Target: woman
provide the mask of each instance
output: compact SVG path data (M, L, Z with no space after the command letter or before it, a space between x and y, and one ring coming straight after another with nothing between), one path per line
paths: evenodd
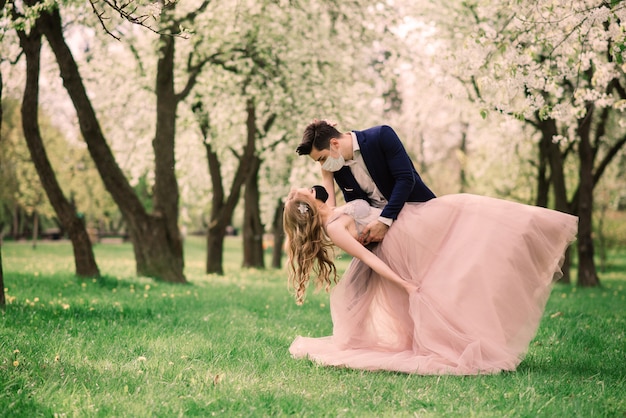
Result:
M310 274L315 273L317 286L328 290L337 277L332 255L333 244L354 257L341 280L331 293L332 336L320 338L297 337L289 349L295 358L307 357L321 364L371 370L386 370L423 374L475 374L514 370L522 359L536 331L554 280L560 277L564 251L575 238L578 218L560 212L486 197L464 194L444 196L426 202L406 204L382 242L370 251L357 242L359 231L380 214L380 209L371 208L363 199L332 209L317 198L315 188L292 190L285 203L284 224L287 240L289 279L294 288L297 304L303 302Z

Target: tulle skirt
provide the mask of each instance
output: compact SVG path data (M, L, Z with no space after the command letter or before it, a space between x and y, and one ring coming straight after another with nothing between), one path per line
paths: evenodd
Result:
M458 194L440 197L427 202L406 204L382 242L372 250L404 279L417 285L418 289L410 294L395 284L384 279L359 260L353 260L340 281L332 290L330 301L334 335L320 338L297 337L289 348L295 358L307 357L319 364L369 370L384 370L423 374L478 374L514 370L522 360L536 332L554 281L561 276L561 267L566 248L574 240L577 229L577 218L560 212L482 196Z

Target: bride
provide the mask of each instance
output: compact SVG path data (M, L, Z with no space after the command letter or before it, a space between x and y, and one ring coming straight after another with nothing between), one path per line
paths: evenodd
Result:
M370 370L385 370L422 374L475 374L514 370L523 358L540 322L554 280L560 277L564 251L575 238L578 218L556 211L487 197L465 194L443 196L421 203L407 203L381 243L368 250L357 241L361 229L380 215L380 209L371 208L365 200L356 200L335 209L324 204L325 190L320 186L292 190L285 203L284 226L286 234L289 278L298 304L302 304L312 273L316 286L329 290L338 277L332 256L334 245L354 257L342 278L332 290L330 303L334 335L320 338L297 337L289 349L294 358L308 358L320 364Z

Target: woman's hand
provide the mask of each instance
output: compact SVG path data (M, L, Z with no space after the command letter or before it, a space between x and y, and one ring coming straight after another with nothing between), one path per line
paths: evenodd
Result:
M390 268L386 263L365 247L358 241L354 237L349 231L345 223L341 222L332 222L326 228L326 232L333 242L337 246L352 256L361 260L385 279L405 289L407 293L411 293L417 290L418 286L411 282L403 279ZM352 219L345 215L342 217Z
M403 280L403 282L402 286L406 291L409 294L416 292L418 290L418 286L413 283L409 282L410 281Z

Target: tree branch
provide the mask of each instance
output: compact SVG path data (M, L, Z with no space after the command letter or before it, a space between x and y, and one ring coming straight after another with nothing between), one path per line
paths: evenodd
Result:
M97 4L101 2L103 3L119 15L122 19L139 26L143 27L156 34L172 36L183 36L173 32L180 25L170 25L171 32L167 33L154 28L147 23L148 20L154 16L150 14L136 14L138 7L130 8L133 2L130 0L123 2L119 2L116 0L88 0L94 13L97 17L104 31L116 40L120 40L120 37L116 36L107 28L105 20L109 20L104 10L98 9Z
M282 137L275 141L271 143L267 146L263 149L265 150L272 151L278 144L282 143L287 139L288 135L286 134L285 133Z
M210 0L204 0L202 4L197 8L193 11L180 18L181 19L174 20L175 23L176 21L177 26L185 22L189 23L194 21L197 16L204 11L205 11L210 3Z
M189 54L187 62L187 71L189 75L185 87L179 93L175 95L176 101L182 101L189 94L196 83L197 79L201 72L204 66L210 61L210 57L203 60L196 64L192 64L193 58L193 52Z
M593 183L594 187L598 183L600 179L607 167L626 143L626 135L625 135L611 147L599 164L593 176Z

